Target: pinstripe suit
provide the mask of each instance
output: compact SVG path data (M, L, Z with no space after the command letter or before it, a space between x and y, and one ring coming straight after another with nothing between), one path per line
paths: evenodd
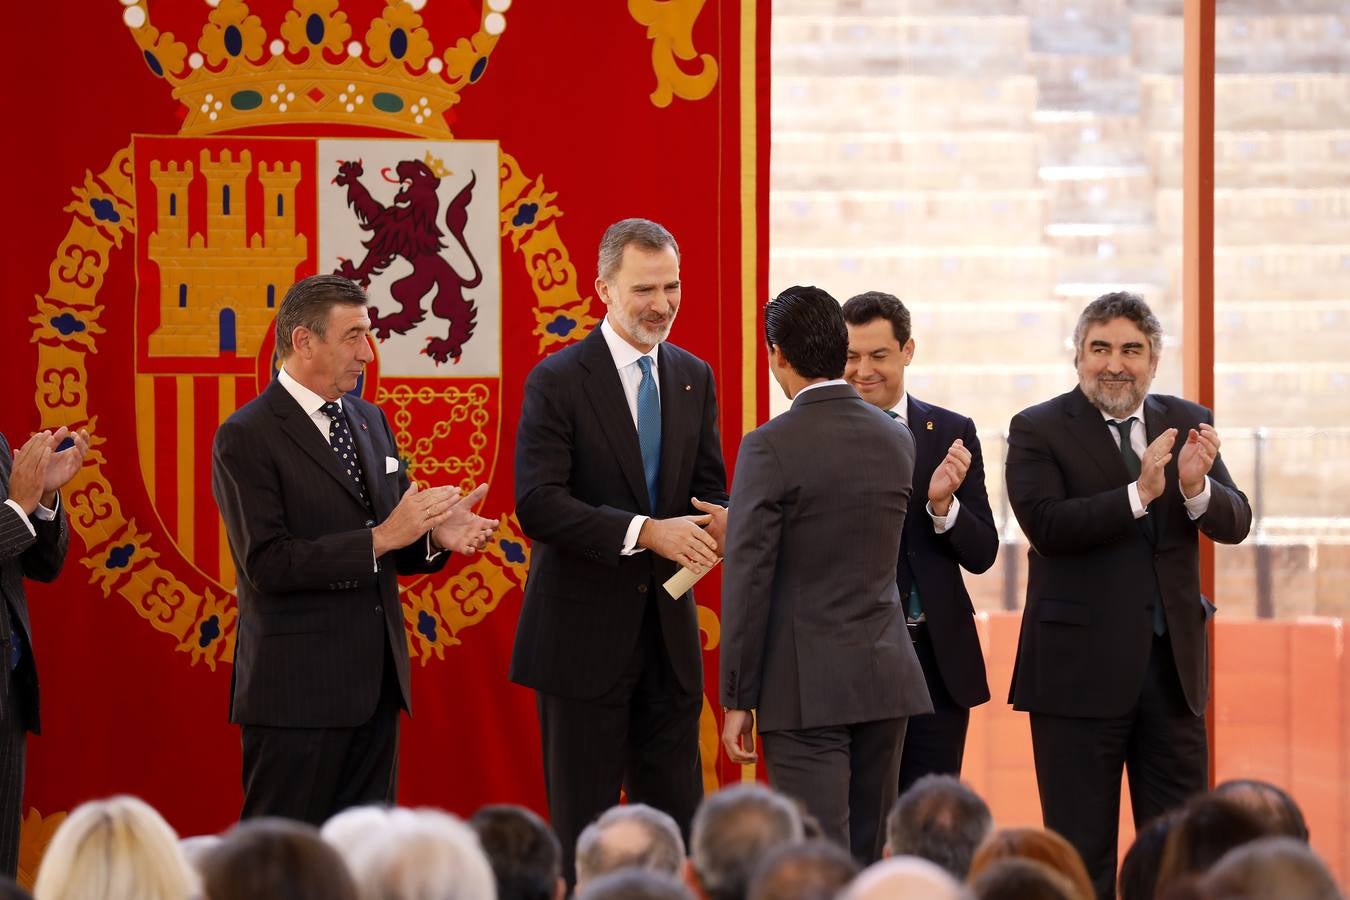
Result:
M351 802L392 801L396 778L397 708L410 709L409 657L396 575L439 570L449 554L428 561L424 540L373 561L371 527L388 517L409 485L404 472L386 473L386 458L399 456L391 430L380 409L349 394L341 399L363 471L369 510L318 428L284 386L275 380L261 395L235 412L217 431L213 451L213 492L224 520L238 576L239 619L231 689L231 721L245 728L245 815L276 814L320 822ZM344 796L342 762L321 757L345 754L344 735L369 723L392 714L393 744L389 760L368 775L385 786L385 797ZM271 767L275 760L262 760L264 772L250 767L249 736L277 728L308 742L308 754L321 756L310 764L298 759L289 772ZM321 763L331 763L331 785L295 782Z
M4 674L0 678L0 870L13 877L17 867L25 760L26 731L40 731L38 684L32 648L30 624L23 583L24 577L49 583L59 574L69 544L65 512L58 502L55 519L46 521L30 515L31 532L18 513L6 501L13 458L5 436L0 435L0 590L7 610L0 617L0 667ZM8 662L13 641L22 641L22 657L18 669L11 671ZM21 634L13 634L13 626L19 627Z

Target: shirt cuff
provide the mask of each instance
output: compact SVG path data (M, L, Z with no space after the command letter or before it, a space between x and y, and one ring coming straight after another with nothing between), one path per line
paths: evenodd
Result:
M925 508L933 522L935 534L942 534L950 530L954 527L960 508L959 499L953 494L948 512L945 517L934 514L931 502L927 503Z
M1184 504L1189 518L1193 521L1204 515L1208 508L1211 496L1211 482L1210 477L1206 475L1202 491L1194 497L1184 499Z
M29 531L32 536L36 537L36 532L28 516L17 502L10 499L4 501L6 505L10 506L18 515Z
M1138 490L1138 481L1130 483L1127 487L1127 492L1130 502L1132 513L1135 519L1141 518L1147 514L1147 510L1141 501Z
M637 547L637 540L643 524L648 520L647 516L638 515L632 519L626 532L624 541L621 551L621 556L630 556L642 552L644 548Z
M425 559L428 563L433 561L443 554L447 552L446 548L440 548L433 544L431 532L427 532L425 536L426 555Z
M60 497L58 493L55 505L52 508L48 508L39 501L35 511L36 518L42 521L52 521L56 518L57 512L60 508Z

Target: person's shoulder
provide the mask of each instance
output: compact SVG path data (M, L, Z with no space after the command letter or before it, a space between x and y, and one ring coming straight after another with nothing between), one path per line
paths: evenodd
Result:
M1152 402L1159 405L1169 420L1177 419L1196 422L1203 421L1207 422L1212 421L1213 416L1211 410L1201 404L1173 395L1150 394L1146 402Z
M238 408L227 417L220 427L222 429L228 426L234 428L251 426L263 420L264 415L269 414L269 408L276 399L269 388L251 399Z
M962 428L969 422L973 421L967 416L959 412L915 397L911 397L916 411L921 412L926 419L951 427Z
M1076 389L1064 393L1028 407L1019 412L1014 418L1025 418L1034 421L1038 421L1060 416L1074 403L1077 393Z

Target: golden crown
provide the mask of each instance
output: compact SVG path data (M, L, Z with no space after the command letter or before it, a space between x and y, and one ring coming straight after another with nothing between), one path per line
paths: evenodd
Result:
M181 134L202 134L270 124L321 123L385 128L428 137L450 137L445 112L459 100L459 91L483 77L489 57L505 27L511 0L482 0L479 31L438 53L420 14L428 0L388 0L380 16L369 22L362 39L357 39L340 0L293 0L277 35L270 39L259 17L251 13L247 0L205 0L212 8L193 52L170 32L162 32L153 25L145 0L121 0L124 20L152 72L172 85L173 96L187 107Z

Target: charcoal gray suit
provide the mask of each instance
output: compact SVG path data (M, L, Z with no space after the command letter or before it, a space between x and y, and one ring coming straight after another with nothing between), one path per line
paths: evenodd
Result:
M915 461L915 442L909 431L863 400L844 382L829 382L799 392L789 410L744 437L738 454L725 550L720 681L723 706L733 709L756 709L770 783L803 801L831 837L865 861L880 855L884 817L894 799L906 717L933 711L923 674L913 649L896 583L896 568Z

